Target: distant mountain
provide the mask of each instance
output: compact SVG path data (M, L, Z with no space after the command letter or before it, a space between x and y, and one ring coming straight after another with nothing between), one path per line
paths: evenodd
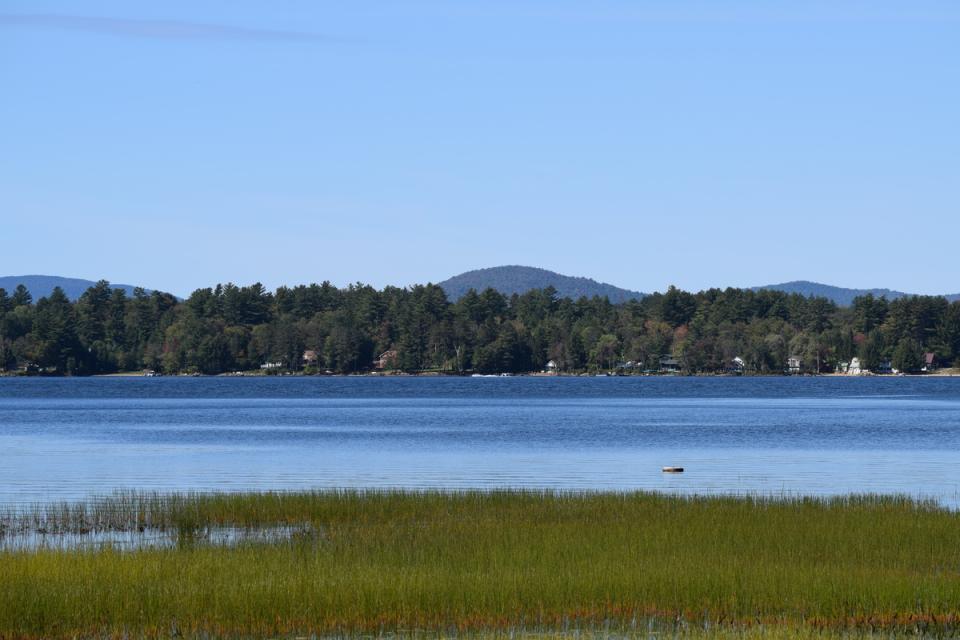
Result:
M785 283L753 287L753 290L774 290L789 293L796 293L806 296L826 297L841 306L850 306L856 297L872 294L876 297L883 296L890 300L913 295L908 293L882 288L868 289L856 289L839 287L808 281L793 281ZM952 301L960 300L960 293L943 295L947 300Z
M488 288L494 289L505 295L521 294L534 289L541 289L551 286L557 290L559 297L569 297L575 299L582 297L605 296L612 302L617 303L642 298L644 294L582 277L571 277L540 268L511 265L474 270L458 275L439 283L451 300L457 300L471 289L480 292Z
M93 281L83 279L41 275L25 275L21 276L0 276L0 287L6 290L9 295L14 291L19 284L23 284L30 292L34 301L47 296L58 286L62 289L69 299L76 300L90 287L97 284ZM131 285L110 283L113 289L122 289L130 296L135 287Z
M595 281L589 278L568 276L544 269L525 266L510 265L474 270L458 275L439 283L451 300L457 300L472 288L480 292L487 288L492 288L508 296L514 293L522 294L533 289L541 289L552 286L557 290L559 297L569 297L575 299L582 297L604 296L614 303L643 298L646 294ZM892 300L913 294L884 288L864 289L843 288L809 281L792 281L784 283L752 287L753 290L773 290L827 298L842 306L850 306L856 297L870 294ZM85 290L97 283L85 279L38 275L0 276L0 286L11 295L19 283L26 286L35 301L50 294L56 286L60 286L71 300L77 300ZM134 285L110 283L112 288L124 290L128 295L133 295ZM943 295L949 301L960 301L960 293Z

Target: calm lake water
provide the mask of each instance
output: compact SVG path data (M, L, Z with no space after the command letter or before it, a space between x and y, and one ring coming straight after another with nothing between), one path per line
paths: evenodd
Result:
M0 504L81 498L118 489L175 490L230 490L321 488L329 487L639 489L702 493L837 494L856 492L902 493L935 498L955 507L960 501L960 378L145 378L0 379ZM686 467L683 475L664 475L660 469L667 464Z

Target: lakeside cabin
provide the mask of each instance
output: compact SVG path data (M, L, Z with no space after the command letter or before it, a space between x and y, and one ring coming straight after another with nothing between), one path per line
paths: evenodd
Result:
M727 373L738 374L743 374L746 368L746 364L744 360L740 357L736 355L729 363L726 369Z
M798 356L789 356L787 362L787 372L791 374L798 374L802 372L802 359Z
M373 365L375 369L379 370L392 369L396 368L398 360L398 351L391 349L380 354L379 357L375 359Z
M659 363L660 367L659 369L661 373L678 373L681 369L681 364L677 359L669 355L660 356Z
M924 353L924 364L921 370L924 372L931 372L937 370L937 364L936 357L935 353L929 352Z
M898 370L894 369L890 360L884 360L879 363L876 369L876 373L884 375L894 374L898 373Z
M851 360L846 373L850 375L861 375L868 372L866 368L861 365L861 360L857 357L853 357Z

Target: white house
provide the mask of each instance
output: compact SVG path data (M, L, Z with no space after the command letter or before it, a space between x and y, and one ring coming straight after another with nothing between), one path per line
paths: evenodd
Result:
M797 374L801 372L802 368L802 359L798 356L789 356L787 362L787 368L789 373L793 374Z
M851 359L849 366L847 370L848 375L862 375L863 373L867 373L867 369L861 366L861 363L858 357L855 357Z

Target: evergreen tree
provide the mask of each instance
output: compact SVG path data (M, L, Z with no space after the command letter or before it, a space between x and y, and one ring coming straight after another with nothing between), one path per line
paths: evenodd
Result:
M27 289L23 284L18 284L12 297L12 307L26 306L30 305L33 300L31 295Z
M893 352L892 363L893 368L906 373L914 373L920 371L924 365L922 347L917 341L911 338L903 338L897 345Z

